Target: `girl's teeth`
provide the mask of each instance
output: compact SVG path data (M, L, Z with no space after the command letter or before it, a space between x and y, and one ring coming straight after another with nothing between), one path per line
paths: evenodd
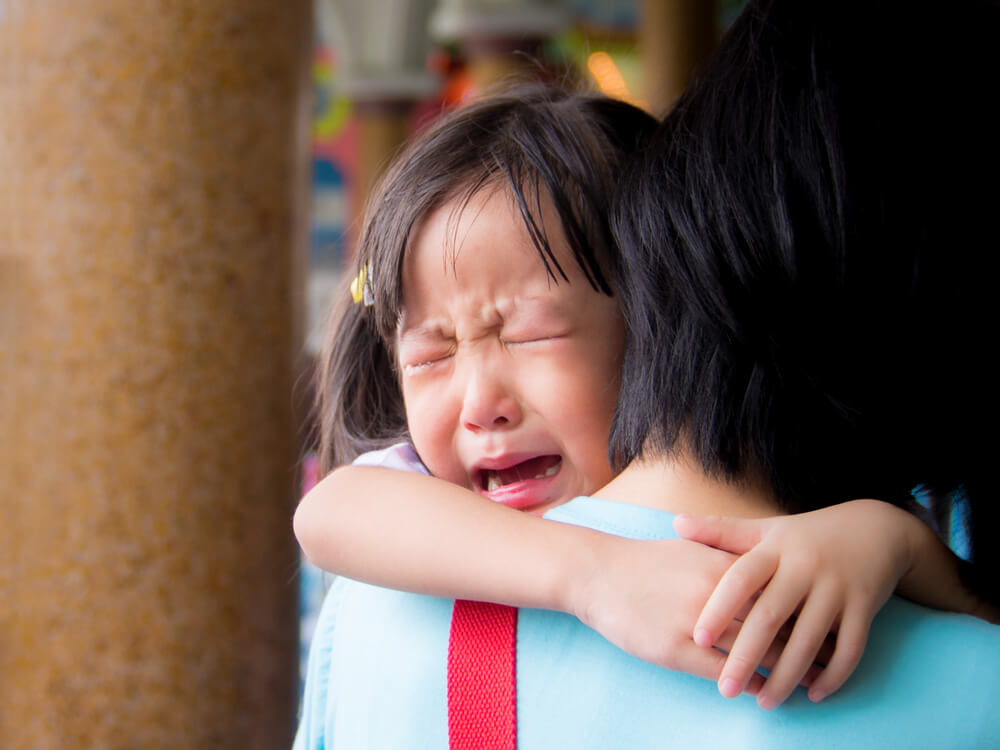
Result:
M500 472L492 470L486 471L486 491L492 491L498 489L506 484L502 479ZM561 461L558 461L547 469L531 477L523 477L518 472L518 479L514 481L522 481L527 478L534 479L538 479L547 478L555 475L559 470L561 466Z

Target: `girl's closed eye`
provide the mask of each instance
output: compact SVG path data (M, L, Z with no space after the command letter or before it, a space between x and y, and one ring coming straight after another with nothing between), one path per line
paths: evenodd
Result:
M528 329L515 329L504 331L501 335L501 340L504 346L515 346L520 345L543 344L566 338L570 332L567 326L550 326L546 327L535 327Z
M422 353L418 355L412 355L407 358L410 361L403 361L402 366L404 375L415 375L429 370L449 360L453 353L449 351L440 351L431 353Z
M404 376L415 375L433 370L437 366L449 360L454 353L456 345L452 332L444 330L437 326L419 325L400 332L397 345L400 366Z
M551 336L533 336L529 337L506 338L501 339L504 348L509 350L514 349L522 349L526 350L543 349L555 344L561 337Z

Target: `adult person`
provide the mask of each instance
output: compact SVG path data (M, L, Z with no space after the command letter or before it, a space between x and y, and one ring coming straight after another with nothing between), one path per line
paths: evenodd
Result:
M684 97L623 183L617 227L633 291L622 300L634 335L626 355L623 393L612 439L625 463L643 451L667 455L680 445L710 476L763 478L788 511L808 510L852 497L875 497L905 505L915 487L938 500L938 513L964 506L974 562L965 572L980 593L1000 602L997 546L992 539L1000 513L992 489L992 433L997 415L988 333L997 319L990 289L998 239L992 216L1000 196L996 178L1000 164L1000 123L992 101L1000 76L998 6L985 2L821 3L752 2L697 85Z

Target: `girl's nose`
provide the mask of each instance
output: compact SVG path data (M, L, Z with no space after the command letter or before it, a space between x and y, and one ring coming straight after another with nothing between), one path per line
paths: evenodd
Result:
M474 432L509 428L520 423L522 415L518 401L499 377L495 377L491 372L481 371L471 373L466 385L461 416L461 421L464 428Z

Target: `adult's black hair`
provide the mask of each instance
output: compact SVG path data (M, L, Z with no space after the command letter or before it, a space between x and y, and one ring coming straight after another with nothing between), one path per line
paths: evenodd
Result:
M552 86L532 85L489 97L447 115L420 136L398 157L370 198L352 277L365 268L373 305L350 304L346 289L331 323L319 373L320 462L324 470L355 458L359 453L406 437L407 427L395 365L394 340L402 302L401 278L405 253L422 220L448 200L462 205L482 190L505 190L511 196L554 283L568 280L549 244L541 212L542 197L551 199L572 253L594 290L610 295L618 261L609 223L609 204L626 158L656 126L655 119L634 106L601 95L569 92Z
M945 495L961 485L972 499L975 560L996 562L997 505L991 483L997 391L990 375L996 315L992 299L1000 122L994 112L1000 82L998 5L984 2L889 2L885 0L758 0L747 6L696 83L662 124L652 143L628 172L617 202L615 225L627 270L623 298L629 336L612 444L618 460L684 450L715 476L766 480L790 512L809 509L856 497L875 497L906 504L911 488L921 483Z

